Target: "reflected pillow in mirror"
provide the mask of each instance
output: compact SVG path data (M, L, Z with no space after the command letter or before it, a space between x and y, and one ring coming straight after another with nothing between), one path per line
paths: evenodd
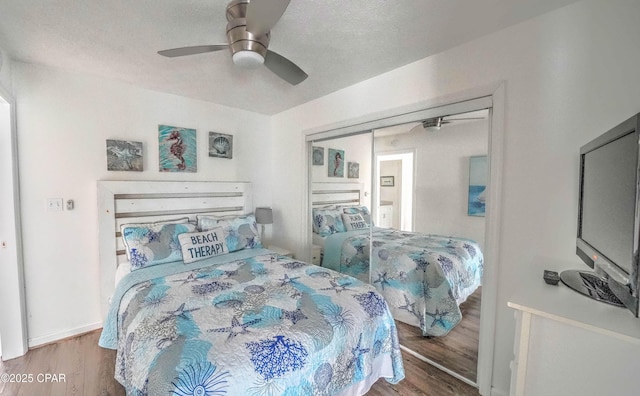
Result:
M371 217L369 209L365 206L342 206L340 208L343 214L361 214L365 222L369 225L371 225Z
M368 229L370 225L365 221L363 216L359 213L355 214L349 214L343 213L342 216L343 222L347 231L355 230Z
M318 208L312 210L313 216L313 226L315 232L322 236L327 236L336 233L346 231L342 218L342 213L336 209L316 209Z

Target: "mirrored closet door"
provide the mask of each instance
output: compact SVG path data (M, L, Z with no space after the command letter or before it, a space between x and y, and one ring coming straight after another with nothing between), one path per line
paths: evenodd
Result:
M372 234L371 271L372 282L386 299L396 320L401 344L425 359L473 383L477 382L477 371L484 234L484 189L486 185L488 138L488 109L469 113L452 115L374 130L375 210L376 227Z
M401 345L410 353L470 384L477 383L477 373L485 223L484 214L488 166L489 109L455 114L441 114L433 118L375 128L368 132L310 140L310 207L312 211L312 254L321 265L370 283L384 296L395 318ZM348 287L349 278L335 279L336 287Z

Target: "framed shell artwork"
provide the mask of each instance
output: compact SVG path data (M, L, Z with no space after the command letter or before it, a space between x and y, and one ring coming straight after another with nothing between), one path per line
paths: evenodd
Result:
M233 136L231 135L213 132L209 132L209 157L216 157L221 158L232 159L233 149Z

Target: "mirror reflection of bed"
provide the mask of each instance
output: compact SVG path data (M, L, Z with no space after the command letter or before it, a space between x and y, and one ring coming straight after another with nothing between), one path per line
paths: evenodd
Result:
M484 234L483 200L477 198L486 182L488 139L488 110L443 117L439 128L427 127L421 122L394 126L357 135L313 142L313 146L324 148L326 161L328 148L342 148L344 161L351 162L358 155L360 178L354 180L331 177L327 165L312 165L313 245L321 254L323 265L371 283L384 295L396 320L400 342L407 351L466 382L476 384L477 378L478 352ZM336 232L337 218L351 213L367 216L373 227L367 230ZM324 236L317 226L317 220L334 223L324 229ZM361 154L352 147L362 147L369 155ZM341 230L348 220L345 216Z

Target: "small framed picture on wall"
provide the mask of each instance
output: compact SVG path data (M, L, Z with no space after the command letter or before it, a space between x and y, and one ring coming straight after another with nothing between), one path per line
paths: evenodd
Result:
M209 157L216 157L221 158L232 159L233 151L233 136L231 135L213 132L209 132Z
M394 176L381 176L380 179L380 186L385 187L392 187L395 185L394 182Z

